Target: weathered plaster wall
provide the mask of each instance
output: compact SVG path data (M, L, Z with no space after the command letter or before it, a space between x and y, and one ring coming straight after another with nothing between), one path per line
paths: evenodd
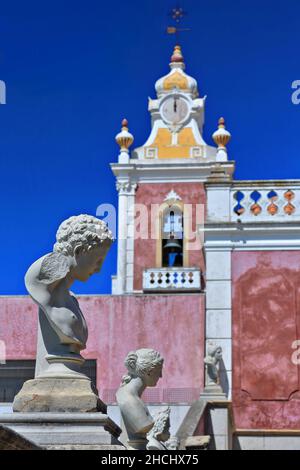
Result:
M184 204L192 204L192 217L193 219L192 230L196 232L196 204L206 204L206 196L203 184L199 183L187 183L180 182L176 183L145 183L139 184L136 192L135 203L145 205L149 214L148 233L148 237L145 229L146 239L139 238L135 240L134 249L134 290L142 290L142 280L143 270L147 268L152 268L156 267L156 240L151 238L151 224L150 220L151 204L163 204L168 193L173 189L181 198ZM204 260L202 250L189 250L189 267L200 267L204 272Z
M233 399L235 423L237 428L268 429L300 429L300 397L299 366L292 363L292 345L295 340L300 339L300 252L292 251L241 251L232 253L233 307Z
M203 387L204 303L204 296L200 294L178 295L87 296L77 296L89 327L89 337L87 347L83 354L86 358L97 359L97 385L103 400L109 403L114 402L114 394L125 371L124 360L129 351L142 347L151 347L160 351L165 358L165 364L163 376L156 387L146 392L146 399L151 402L165 402L182 403L191 402L197 398ZM36 350L37 308L29 297L0 297L0 339L6 343L7 359L34 359Z

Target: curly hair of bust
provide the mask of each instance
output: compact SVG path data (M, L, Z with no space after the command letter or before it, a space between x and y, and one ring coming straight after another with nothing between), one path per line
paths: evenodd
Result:
M141 378L147 374L157 366L163 364L163 359L159 352L152 349L143 348L136 351L129 352L126 358L124 363L128 370L128 374L123 376L121 385L124 385L128 383L134 378L139 377Z
M105 222L93 216L82 214L83 215L73 216L62 222L57 231L56 236L56 242L53 247L54 252L58 252L67 255L74 256L75 248L79 248L83 251L87 251L94 247L101 245L106 240L113 242L113 237Z

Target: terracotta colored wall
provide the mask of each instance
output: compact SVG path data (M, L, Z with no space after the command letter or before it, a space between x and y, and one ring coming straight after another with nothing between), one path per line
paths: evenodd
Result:
M144 183L138 185L136 193L136 204L144 204L148 209L148 215L151 211L151 204L162 204L167 194L173 189L181 198L183 203L188 204L193 204L193 223L192 230L196 231L196 204L206 204L206 194L203 184L199 183ZM152 268L156 266L156 240L151 239L151 219L149 214L148 233L148 239L139 239L135 240L134 253L134 290L142 290L142 278L143 270L147 268ZM202 251L195 250L189 252L189 267L199 267L204 270L204 260Z
M142 347L151 347L160 351L165 359L163 378L159 381L158 386L146 392L146 400L153 402L191 402L197 398L203 387L203 365L204 323L204 296L200 294L188 295L147 295L125 296L77 296L89 327L89 337L87 347L83 354L86 358L97 359L97 383L102 399L108 403L114 401L114 394L125 371L124 360L129 351ZM7 348L7 359L34 359L36 347L37 315L37 308L29 297L0 297L0 340L5 341Z
M6 359L35 359L37 338L37 307L29 297L18 296L20 297L0 297L0 340L5 341L6 353Z
M300 337L300 252L290 251L274 252L258 252L234 252L232 256L233 300L233 400L236 428L273 429L300 429L300 394L299 365L294 365L291 359L293 354L292 343Z

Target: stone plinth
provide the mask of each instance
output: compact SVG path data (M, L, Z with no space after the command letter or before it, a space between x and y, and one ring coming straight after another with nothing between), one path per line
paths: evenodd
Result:
M214 384L216 385L210 384L205 387L203 391L200 395L200 399L206 401L206 402L227 400L226 394L223 391L220 385Z
M188 450L205 450L207 449L210 442L211 438L210 436L189 436L184 442L183 447Z
M20 413L4 414L0 415L0 424L24 437L24 438L45 449L93 449L97 450L106 449L124 449L124 446L118 440L121 430L106 414L98 413L38 413Z
M56 378L36 378L25 382L21 390L16 396L14 400L13 407L14 412L30 413L33 412L44 413L42 412L84 413L101 412L106 413L107 409L105 404L99 398L96 389L88 378Z
M15 432L11 429L7 428L6 426L0 425L0 450L40 450L41 448L32 442Z

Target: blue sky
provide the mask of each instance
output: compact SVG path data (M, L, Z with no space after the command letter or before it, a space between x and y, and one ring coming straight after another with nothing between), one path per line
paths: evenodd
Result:
M123 117L127 117L136 145L141 145L149 134L150 122L147 107L147 96L154 97L155 80L169 71L168 65L175 39L165 34L166 25L171 24L167 14L175 2L148 0L102 2L98 0L74 1L12 1L1 4L0 79L5 81L7 88L7 104L0 107L1 269L0 294L26 294L23 277L29 265L40 256L51 251L58 224L68 216L81 213L95 214L96 208L102 202L117 204L117 194L109 163L117 160L118 148L114 140ZM207 142L212 143L211 135L220 116L224 115L232 137L228 155L237 162L236 179L300 178L299 147L300 107L291 103L292 81L300 79L299 60L299 35L300 1L275 2L270 0L184 1L180 3L189 14L182 24L192 30L182 36L181 42L188 73L197 79L201 96L207 94L205 136ZM116 273L116 243L108 256L101 272L85 284L77 284L73 290L78 293L110 293L110 275Z

